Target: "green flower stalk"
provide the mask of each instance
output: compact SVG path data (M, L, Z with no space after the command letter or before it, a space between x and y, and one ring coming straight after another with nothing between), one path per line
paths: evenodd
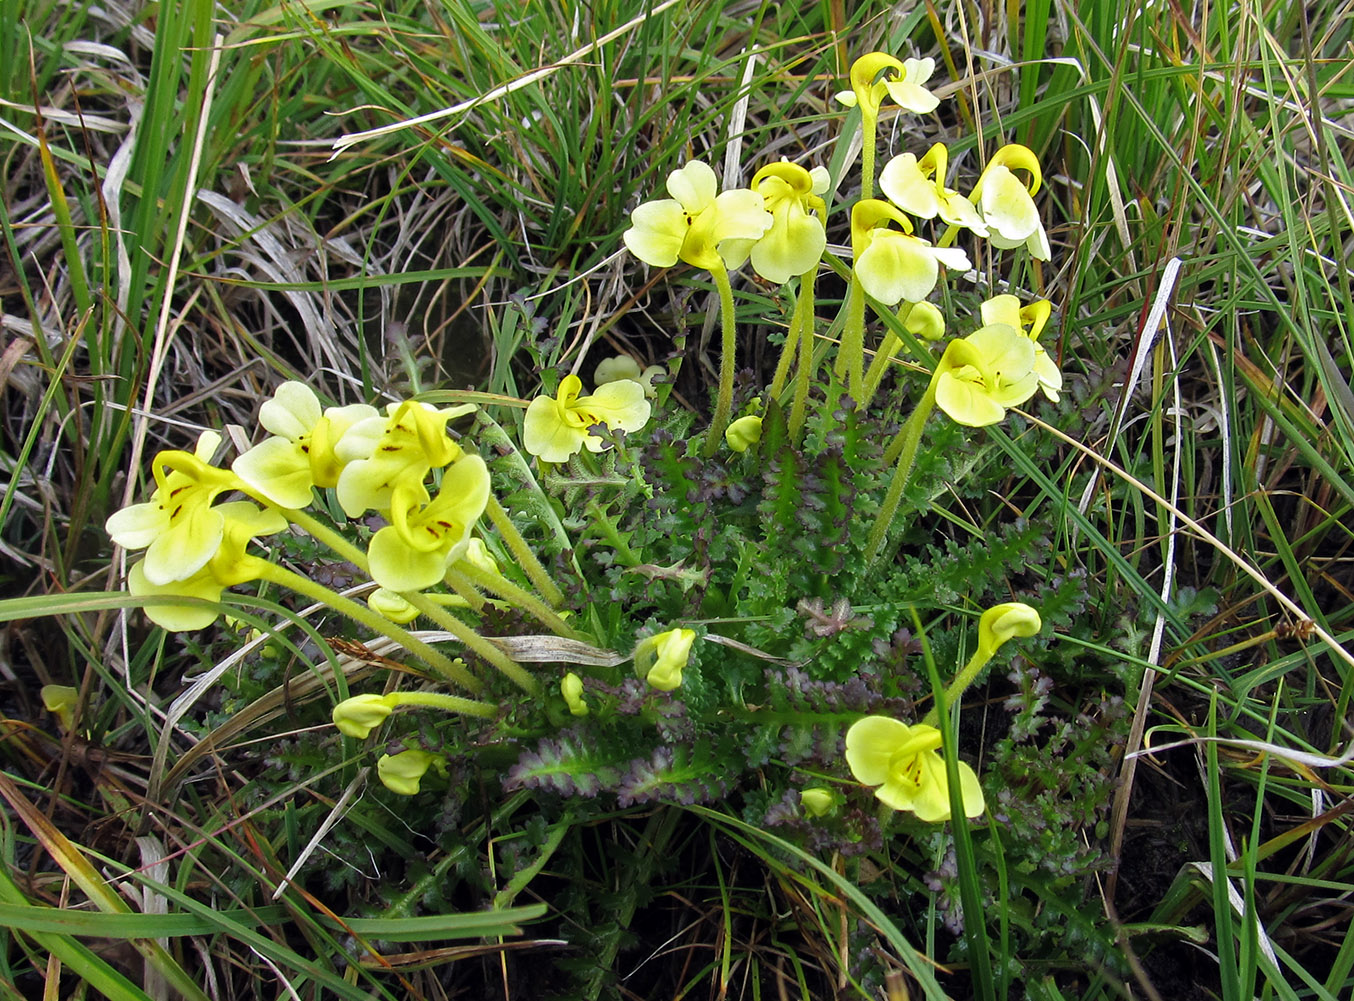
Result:
M1036 609L1022 602L1001 603L986 610L980 618L978 646L970 660L947 687L943 703L948 706L956 704L962 694L994 656L1000 647L1010 639L1018 637L1027 638L1037 635L1042 627L1042 621ZM934 726L937 721L937 711L933 708L922 722Z
M926 421L937 404L956 422L973 428L997 423L1005 417L1007 407L1017 406L1029 399L1039 387L1040 380L1035 370L1035 350L1033 342L1014 328L1001 323L984 326L966 338L951 341L943 353L923 395L884 457L886 462L897 456L896 469L868 541L865 558L869 565L879 554L911 473Z

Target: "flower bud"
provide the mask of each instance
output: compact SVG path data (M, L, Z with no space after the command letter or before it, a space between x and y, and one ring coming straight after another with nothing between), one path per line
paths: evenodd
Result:
M421 779L433 763L438 760L438 756L426 751L416 750L408 750L396 755L383 754L377 761L377 770L380 781L391 791L400 795L411 796L418 793Z
M741 453L761 441L763 419L759 416L745 416L731 423L725 431L726 442L733 451Z
M831 790L821 787L813 787L801 791L800 796L801 805L806 815L815 818L823 817L832 812L836 804L837 797Z
M979 651L990 658L1006 640L1016 637L1030 637L1038 634L1043 625L1036 609L1023 603L1014 602L996 605L984 612L979 623Z
M589 708L583 696L583 681L576 673L569 672L562 679L560 685L561 693L571 713L575 716L586 716L589 712Z
M364 694L351 697L338 704L333 710L332 717L335 726L345 735L359 739L364 739L392 713L395 703L389 696L381 696L373 694Z
M681 685L683 669L687 666L692 646L696 637L695 630L676 628L644 639L635 647L634 658L637 676L644 678L653 687L662 691L672 691Z

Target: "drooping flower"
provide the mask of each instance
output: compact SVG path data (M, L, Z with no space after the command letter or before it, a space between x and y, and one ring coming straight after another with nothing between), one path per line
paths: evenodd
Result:
M776 284L781 284L817 268L826 247L824 221L826 206L821 196L828 189L830 178L826 168L816 167L811 171L787 161L764 165L753 177L751 189L761 195L773 221L769 229L750 248L751 265L760 276Z
M246 549L253 538L278 532L286 527L287 521L278 511L262 509L247 500L220 504L212 510L221 518L222 532L216 549L207 562L185 578L163 582L152 580L147 572L148 556L131 567L128 574L128 591L139 597L191 597L216 602L226 588L258 579L268 571L270 565L260 558L249 554ZM153 622L170 631L186 631L204 628L214 622L220 612L204 606L154 603L144 606L145 613Z
M541 396L531 401L524 419L523 444L527 451L547 462L564 462L585 446L591 451L600 452L606 444L603 439L590 433L589 428L604 423L609 430L632 432L641 429L649 419L651 408L640 383L628 380L606 383L589 396L582 396L582 381L572 373L561 381L555 397Z
M622 235L626 246L640 260L657 267L671 267L679 260L704 269L737 268L746 260L752 241L758 240L772 224L771 214L765 210L762 196L747 188L719 192L715 172L704 162L692 161L668 176L667 188L671 198L642 203L631 214L631 227Z
M188 578L201 569L218 550L224 529L223 515L213 504L218 495L240 485L233 473L210 465L208 461L221 441L220 433L205 430L199 437L194 453L171 449L156 454L152 470L157 487L149 502L129 505L112 514L104 525L113 542L129 550L147 548L140 571L149 583L161 585Z
M304 383L289 381L279 386L272 398L264 402L260 409L259 424L273 435L237 457L231 468L256 493L285 508L303 508L310 502L312 487L334 487L338 482L343 465L333 448L348 429L360 421L381 416L375 408L364 404L328 408L322 411L316 394Z
M376 415L359 421L349 427L334 447L334 452L343 467L337 481L337 495L344 512L355 519L368 510L408 509L423 492L423 484L431 469L444 467L462 457L462 449L446 432L447 421L474 411L476 406L469 404L439 409L418 401L409 400L387 405L387 416Z
M762 434L763 419L756 415L748 415L732 422L725 431L725 439L730 448L735 452L742 453L760 441Z
M572 715L581 717L589 714L589 707L583 696L583 681L576 673L568 672L562 679L560 685L561 694L565 701Z
M893 809L912 812L922 821L934 823L950 820L951 812L945 762L940 753L942 735L936 728L922 724L910 726L889 717L869 716L857 721L848 730L846 738L846 758L853 775L864 784L879 787L874 790L876 797ZM960 760L958 764L961 799L966 817L980 816L985 807L981 786L972 768Z
M996 605L986 610L980 618L979 629L978 652L990 659L1005 642L1016 637L1031 637L1037 635L1042 627L1042 621L1038 611L1028 604L1017 602L1009 602Z
M1062 377L1057 365L1041 344L1038 339L1051 314L1051 303L1047 300L1038 300L1022 307L1018 298L1009 294L1002 294L987 300L979 307L984 324L1005 323L1023 332L1034 343L1036 352L1034 369L1039 381L1040 388L1050 401L1057 402L1062 385Z
M442 760L439 756L422 750L406 750L396 755L382 754L378 760L377 765L378 778L387 789L399 795L412 796L419 792L421 779L434 763Z
M637 676L645 679L650 686L661 691L672 691L681 685L683 671L688 664L692 647L696 638L694 629L676 628L642 639L637 645L633 655Z
M937 142L919 161L912 152L893 157L884 167L879 178L880 189L894 204L915 216L927 219L938 217L948 224L969 229L980 236L988 236L988 228L972 203L957 191L946 187L944 183L947 165L948 148Z
M485 461L476 455L464 455L445 471L437 498L429 500L426 490L420 485L421 496L415 496L409 507L391 506L390 511L391 524L376 532L368 547L369 568L373 580L380 586L396 592L421 590L442 581L449 565L467 552L471 530L487 506L491 479Z
M940 100L923 86L933 73L936 62L932 58L899 60L889 54L875 51L861 56L852 65L849 73L852 90L834 95L840 103L849 106L859 105L863 114L877 116L885 97L889 97L901 107L919 114L929 113L938 106Z
M1007 407L1017 406L1027 401L1039 388L1039 379L1034 370L1035 345L1015 328L1003 323L987 324L964 339L950 342L936 376L935 403L958 423L976 428L1003 421Z
M872 297L891 307L900 301L921 302L934 288L939 276L939 265L967 270L971 263L962 249L936 247L913 235L910 220L891 204L877 199L865 199L856 203L852 210L852 243L855 260L854 269L863 289ZM889 221L897 223L903 232L883 227Z
M393 713L396 704L389 695L361 694L346 699L335 706L331 714L333 723L343 734L363 741Z
M40 697L45 708L56 716L62 731L70 731L74 724L74 713L78 700L79 692L75 687L55 684L47 684L40 689Z
M968 199L977 207L989 231L988 238L992 245L1002 249L1010 249L1024 245L1035 259L1049 260L1051 256L1049 241L1033 199L1043 181L1040 166L1034 152L1020 144L1008 144L996 152L979 178ZM1029 172L1029 183L1022 183L1013 172L1016 168Z

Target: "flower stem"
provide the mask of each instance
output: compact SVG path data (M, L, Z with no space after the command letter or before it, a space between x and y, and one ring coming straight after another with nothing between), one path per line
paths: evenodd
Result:
M531 615L558 635L577 640L583 640L582 636L570 627L555 611L534 595L499 574L492 574L468 563L463 562L456 565L456 571L470 583L494 594Z
M864 378L864 389L861 399L857 401L859 409L864 409L876 393L889 363L902 340L890 329L875 355ZM905 323L915 304L905 301L897 314L900 325Z
M815 298L815 287L817 267L801 276L800 293L796 307L796 316L802 315L799 329L800 343L798 354L799 362L792 405L788 422L788 430L792 440L797 436L804 422L807 400L814 372Z
M489 718L497 714L495 707L482 703L474 702L443 693L422 691L397 691L392 694L394 703L401 706L414 706L439 709ZM466 706L474 707L468 711Z
M861 200L873 198L873 190L876 153L877 112L868 112L862 103L862 179Z
M475 693L482 691L482 683L450 658L361 603L340 595L309 578L265 561L260 561L260 577L334 609L376 633L386 636L421 658L441 676Z
M540 689L535 679L519 664L499 648L445 608L421 593L404 591L403 597L445 630L450 633L467 648L489 663L529 694L537 694Z
M563 594L551 578L513 522L507 512L491 493L486 510L491 521L498 530L519 565L552 607L557 607L563 603Z
M715 412L708 430L702 454L706 458L712 458L719 449L731 415L735 366L736 329L732 288L727 270L721 261L710 270L719 293L721 326L722 330L720 376Z
M834 370L835 374L844 381L848 392L854 395L861 393L864 381L864 333L866 298L864 290L854 270L853 271L847 295L846 314L842 330L840 344Z
M947 706L955 704L964 691L991 659L991 655L980 647L973 655L967 664L946 688L942 704ZM928 712L922 722L927 725L936 726L938 719L939 703Z
M812 276L812 270L801 277L801 292L796 301L795 309L790 322L781 354L769 390L770 397L779 399L788 376L790 367L799 351L802 340L800 331L809 313L806 313L803 290L807 280ZM809 294L812 295L812 283L808 282ZM812 308L811 297L808 309Z
M866 566L872 564L878 555L899 505L913 466L926 421L934 408L936 387L940 375L945 365L938 366L921 399L885 455L886 462L895 446L899 448L897 465L891 482L868 540L865 558Z

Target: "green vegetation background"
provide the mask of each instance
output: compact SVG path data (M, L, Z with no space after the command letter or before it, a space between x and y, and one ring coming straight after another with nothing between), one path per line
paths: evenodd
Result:
M1144 745L1215 735L1337 757L1349 740L1353 395L1351 391L1351 4L1143 4L1084 0L999 4L681 3L258 2L131 5L0 0L0 374L4 381L0 549L4 578L0 995L146 997L738 997L925 996L1342 998L1354 991L1349 764L1319 767L1224 741L1130 758ZM102 519L145 487L147 458L207 425L253 429L258 405L282 379L299 378L341 401L448 386L520 398L586 347L662 361L681 343L687 357L673 400L701 403L710 378L705 293L617 254L629 210L689 156L848 163L835 93L853 56L874 49L937 58L951 93L936 121L880 132L898 150L937 140L1024 141L1042 156L1053 262L1009 277L1053 300L1068 394L1035 435L983 437L984 494L938 493L932 516L972 545L1015 508L1034 526L1039 561L1085 582L1085 608L1023 682L994 679L988 712L1045 719L1047 757L1023 788L1046 811L1010 835L1029 846L1042 823L1075 875L1003 851L1000 829L976 845L947 837L845 863L746 824L736 803L571 810L491 781L429 840L380 796L339 804L345 763L323 741L319 687L263 658L205 720L175 718L184 683L239 647L230 636L168 638L124 616ZM769 290L742 284L746 362L764 372L775 354L754 331L783 312ZM81 688L78 731L63 734L36 695L45 682ZM335 148L340 136L437 113L419 123ZM195 740L230 717L235 724L171 775ZM304 855L312 868L284 888L284 874Z

